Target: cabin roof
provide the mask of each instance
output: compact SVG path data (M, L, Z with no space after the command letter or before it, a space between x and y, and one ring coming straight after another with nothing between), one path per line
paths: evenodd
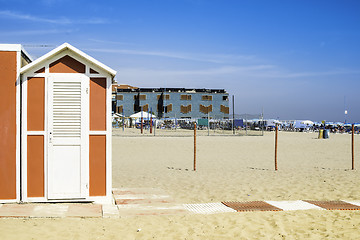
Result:
M68 43L63 44L44 55L25 66L20 69L20 73L22 74L35 67L40 65L45 61L64 51L70 51L78 55L88 61L92 63L101 69L108 73L113 77L116 75L116 71L114 70L90 56L85 53L74 47Z

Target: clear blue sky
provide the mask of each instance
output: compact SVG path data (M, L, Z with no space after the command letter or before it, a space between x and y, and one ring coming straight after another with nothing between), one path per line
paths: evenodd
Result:
M68 42L107 65L118 71L117 82L143 87L225 88L231 95L236 95L235 108L237 113L259 113L263 110L266 118L344 121L344 105L348 112L347 121L360 123L360 1L302 0L271 1L211 0L132 0L125 1L55 0L32 1L25 0L0 0L0 43L21 43L34 58L38 57L64 42ZM41 44L51 45L50 49L31 46Z

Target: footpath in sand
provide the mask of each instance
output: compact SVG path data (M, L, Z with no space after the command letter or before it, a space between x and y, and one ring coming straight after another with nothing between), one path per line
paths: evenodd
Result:
M303 201L299 200L295 201L245 201L241 202L235 201L215 203L180 204L175 202L170 196L160 189L148 188L123 188L123 189L113 189L114 204L107 204L103 205L99 204L82 203L34 204L4 204L0 205L0 217L14 218L18 217L23 218L61 218L70 217L93 218L99 217L110 218L118 218L126 216L165 215L204 214L211 214L237 212L256 211L284 211L307 210L360 210L360 201Z

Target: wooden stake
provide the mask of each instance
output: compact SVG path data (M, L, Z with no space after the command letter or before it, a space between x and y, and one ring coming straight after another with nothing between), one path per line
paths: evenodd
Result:
M233 119L232 126L233 130L232 128L233 131L233 134L235 134L235 125L234 127L235 121L234 123L235 119L234 106L235 105L234 100L234 95L232 95L232 101L233 105L232 106L233 110L232 108L233 112Z
M207 115L208 125L208 137L210 133L210 129L209 116L209 110L208 112L208 117Z
M352 170L354 170L354 124L352 124Z
M196 125L196 121L194 124L194 171L196 171L196 127L197 129Z
M152 114L150 117L150 134L152 134Z
M278 170L277 165L277 152L278 136L278 126L276 123L275 132L275 171L276 171Z

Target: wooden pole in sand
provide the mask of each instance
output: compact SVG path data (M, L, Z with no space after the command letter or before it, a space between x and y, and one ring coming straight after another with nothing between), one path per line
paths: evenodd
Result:
M208 117L207 115L208 125L208 137L210 133L210 129L209 116L209 110L208 112Z
M234 95L232 95L232 101L233 105L232 106L233 110L232 108L233 112L233 117L232 126L233 134L235 134L235 125L234 127L235 121L234 123L235 119L234 106L235 106L234 99Z
M152 126L153 128L152 123L152 109L151 107L150 114L151 114L150 117L150 134L152 134Z
M352 170L354 170L354 124L352 124Z
M150 121L150 134L152 134L152 116L151 114Z
M196 171L196 127L197 129L196 125L196 121L194 124L194 171Z
M277 152L278 136L278 126L276 123L275 132L275 171L276 171L278 170L277 165Z
M141 130L141 134L143 134L143 111L142 107L140 107L141 115L141 119L140 117L141 123L141 128L140 126Z

